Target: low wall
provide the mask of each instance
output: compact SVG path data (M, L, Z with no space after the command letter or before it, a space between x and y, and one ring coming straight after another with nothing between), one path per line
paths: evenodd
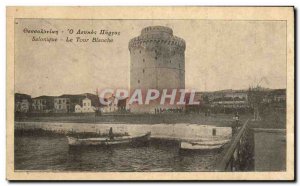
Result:
M105 124L75 123L37 122L15 122L15 129L41 129L60 132L61 133L66 133L71 131L76 132L89 132L104 133L108 133L110 127L113 127L113 131L117 133L123 133L127 132L131 135L142 134L147 132L151 132L151 136L154 138L168 139L181 140L198 140L210 138L218 138L222 139L231 137L231 127L217 127L212 125L192 124L183 124L185 123L177 124L129 124L131 125L123 124ZM213 135L213 130L215 130L215 135Z

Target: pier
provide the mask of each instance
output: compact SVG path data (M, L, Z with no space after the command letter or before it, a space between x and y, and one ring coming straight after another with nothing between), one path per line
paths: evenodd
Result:
M240 130L234 135L232 140L230 144L228 145L228 149L225 149L225 153L224 155L218 164L217 163L216 171L246 171L253 170L253 134L250 130L249 125L249 118L242 126Z
M216 171L282 171L286 170L286 129L262 128L258 128L251 126L251 121L248 119L242 126L238 132L234 135L231 142L224 147L223 155L217 164Z

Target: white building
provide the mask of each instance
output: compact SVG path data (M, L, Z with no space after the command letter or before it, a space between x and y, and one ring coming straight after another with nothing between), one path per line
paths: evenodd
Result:
M96 108L93 106L92 105L91 99L87 98L84 98L82 101L82 106L77 104L75 107L75 113L87 113L96 112Z

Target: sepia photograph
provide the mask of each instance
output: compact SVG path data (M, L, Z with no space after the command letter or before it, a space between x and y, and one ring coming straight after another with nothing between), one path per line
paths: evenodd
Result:
M133 7L129 8L103 7L61 7L56 9L48 7L8 7L7 12L7 30L8 34L7 59L7 179L12 180L148 180L207 180L294 180L294 7L176 7Z

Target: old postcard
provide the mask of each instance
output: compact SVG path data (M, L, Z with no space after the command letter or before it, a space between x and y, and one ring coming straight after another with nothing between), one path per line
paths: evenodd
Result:
M7 7L7 180L294 180L294 135L294 7Z

